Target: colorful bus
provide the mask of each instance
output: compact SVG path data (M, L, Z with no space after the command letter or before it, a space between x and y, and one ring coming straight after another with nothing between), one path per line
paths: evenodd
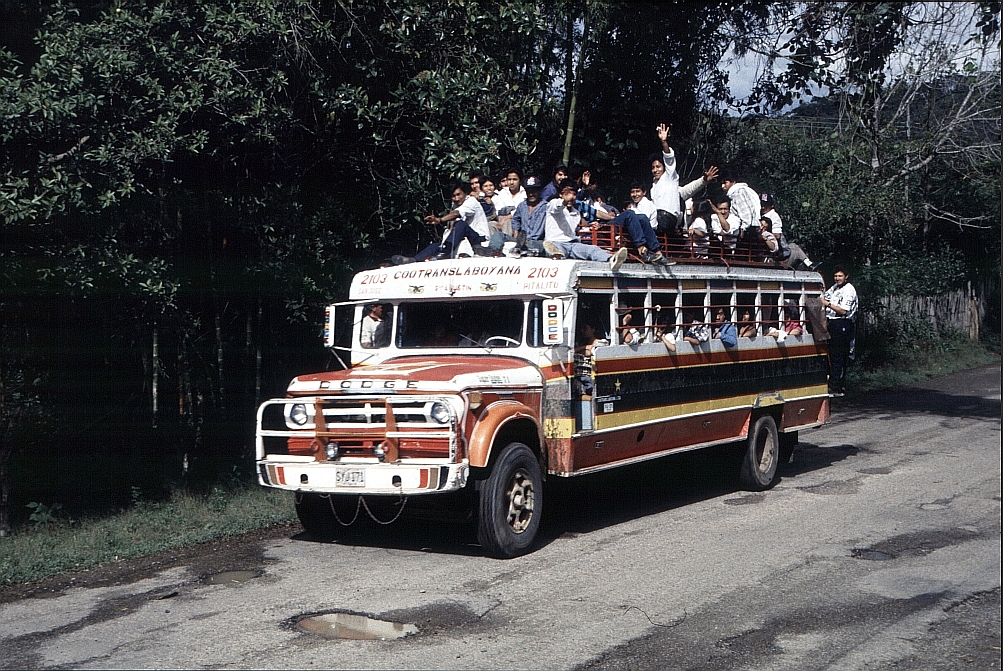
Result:
M570 260L471 257L375 269L354 276L348 301L328 307L324 344L345 356L345 369L299 375L290 382L286 396L262 403L257 414L257 464L260 484L294 492L298 515L308 533L331 536L362 514L383 511L384 522L402 513L409 500L465 492L477 517L478 539L486 553L507 558L530 550L544 511L543 482L548 478L567 478L692 450L743 440L742 484L755 491L773 486L779 464L790 458L800 430L821 425L830 419L824 327L813 315L824 284L818 273L753 264L682 263L668 268L629 263L613 274L607 264ZM717 333L729 321L733 337L685 338L687 331Z

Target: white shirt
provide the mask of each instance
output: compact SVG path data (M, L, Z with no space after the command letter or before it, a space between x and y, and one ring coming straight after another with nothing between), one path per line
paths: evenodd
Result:
M662 210L678 216L680 214L679 181L674 153L671 148L668 153L663 152L663 160L665 167L665 171L659 179L653 182L650 191L650 195L656 210Z
M693 252L699 257L707 257L709 250L709 240L707 221L702 217L695 217L688 229L691 233L696 232L702 233L702 236L698 235L691 235L690 240L691 240Z
M769 218L773 224L772 229L773 234L779 239L780 235L783 233L783 222L781 217L775 209L773 209L767 213L763 214L763 216Z
M472 196L468 195L465 199L462 204L455 208L459 212L460 216L473 230L486 239L490 238L487 219L483 209L479 201Z
M760 199L758 194L745 183L741 182L734 184L728 191L728 195L731 200L731 212L740 222L740 228L744 230L752 226L758 227L760 211Z
M519 190L514 196L508 188L504 188L495 194L492 201L499 213L503 209L507 207L515 208L518 204L526 199L526 193L524 187L520 186Z
M577 231L581 222L581 215L576 208L569 210L565 207L562 198L554 198L546 204L545 240L552 242L578 242Z
M374 340L376 332L382 321L376 319L370 314L363 318L360 337L361 345L366 348L372 348L376 346Z
M826 316L830 319L845 318L853 320L856 316L858 299L855 289L849 282L845 282L842 286L833 285L829 290L823 293L823 297L829 302L842 308L847 311L845 315L840 315L830 308L826 307Z
M638 214L643 215L648 218L650 224L653 229L657 228L657 209L654 203L646 197L642 197L639 203L631 205L629 209L635 210Z

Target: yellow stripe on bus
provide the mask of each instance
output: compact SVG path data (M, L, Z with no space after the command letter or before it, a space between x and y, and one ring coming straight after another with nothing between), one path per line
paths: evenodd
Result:
M759 394L749 394L733 397L661 406L657 407L604 414L597 412L595 419L595 426L597 430L610 429L619 427L711 411L733 409L753 406ZM780 390L785 402L790 402L803 397L823 395L827 393L827 384ZM601 410L602 402L597 402L597 410Z
M571 438L574 433L574 420L570 418L545 418L544 423L544 434L545 438L552 438L556 439Z

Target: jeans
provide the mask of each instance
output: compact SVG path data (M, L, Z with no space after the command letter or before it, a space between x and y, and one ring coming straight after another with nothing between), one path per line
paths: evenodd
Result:
M437 243L433 243L414 256L416 261L421 261L440 253L452 257L454 251L462 239L466 238L474 248L478 247L485 239L475 231L463 219L458 219L446 239L441 244Z
M838 391L842 390L845 384L845 375L850 356L851 344L855 336L855 321L845 318L828 319L828 329L830 336L829 350L830 368L829 387Z
M646 247L650 252L659 251L660 246L654 230L652 228L642 216L629 209L622 212L618 215L610 222L625 227L635 247Z
M565 258L598 261L604 262L610 260L611 254L600 248L595 246L573 241L567 242L551 242L560 249Z
M492 253L499 253L503 250L505 242L517 242L516 238L501 231L496 230L491 236L488 248ZM525 248L539 252L543 252L543 241L527 238L525 241Z

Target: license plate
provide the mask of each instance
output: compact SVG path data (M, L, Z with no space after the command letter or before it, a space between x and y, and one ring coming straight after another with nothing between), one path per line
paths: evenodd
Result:
M355 487L365 487L365 473L364 469L350 468L338 468L336 471L336 486Z

